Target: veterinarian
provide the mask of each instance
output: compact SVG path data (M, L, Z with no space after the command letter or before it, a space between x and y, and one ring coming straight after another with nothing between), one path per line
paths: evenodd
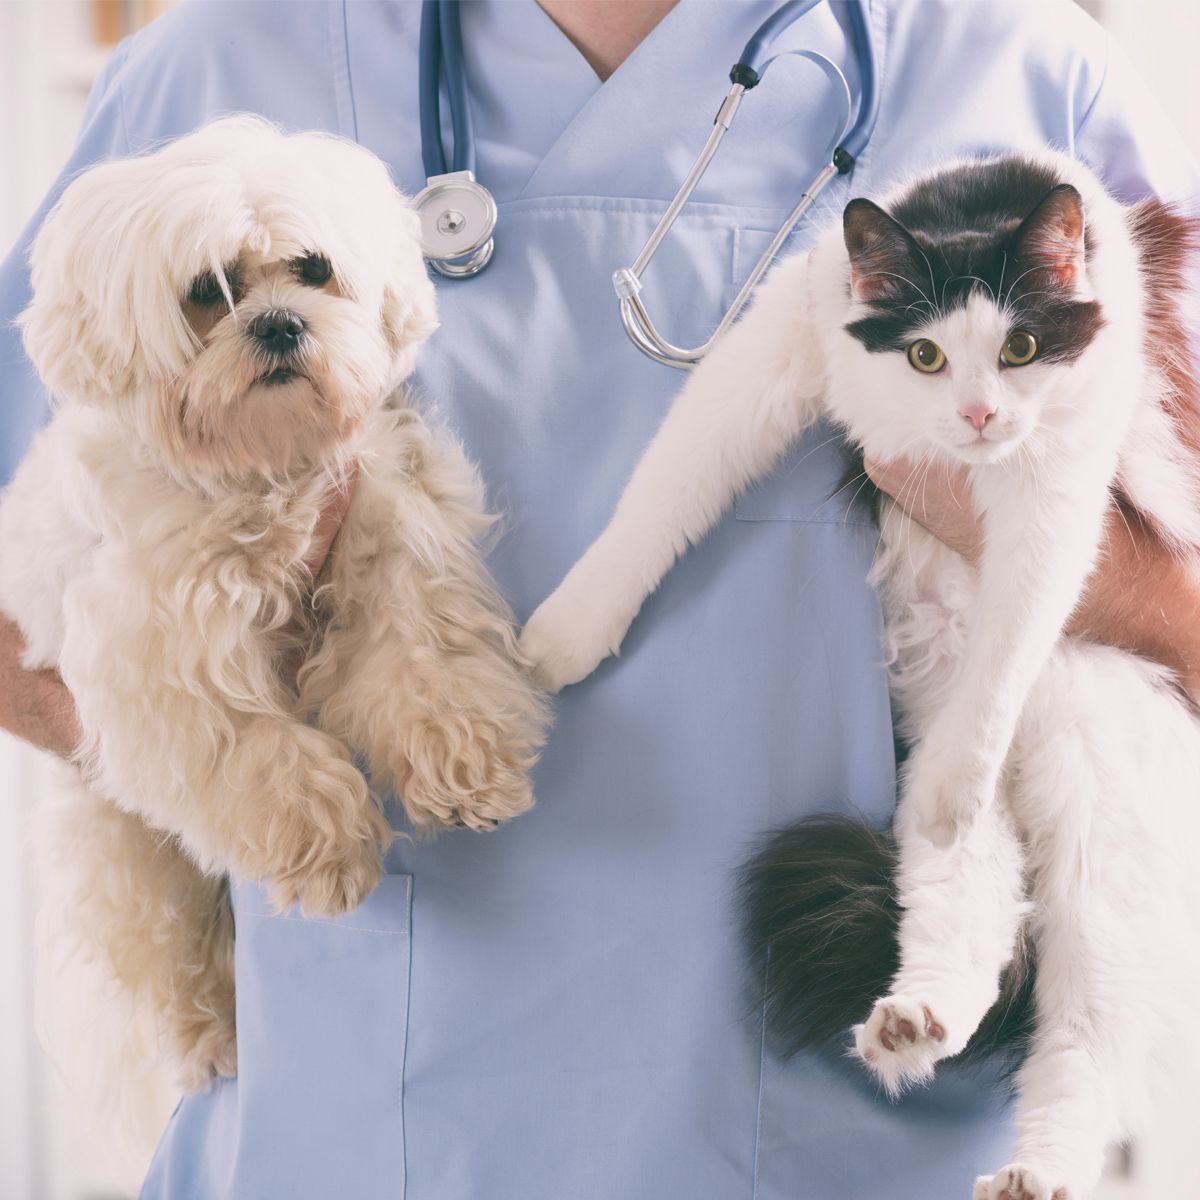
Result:
M160 1145L142 1195L149 1200L402 1197L414 1200L764 1200L965 1197L976 1174L1007 1160L1012 1134L987 1081L943 1070L936 1085L889 1105L853 1066L827 1054L780 1062L761 1041L760 981L741 978L729 878L757 834L788 817L850 804L885 822L895 795L893 740L875 599L866 581L876 533L837 490L842 453L827 429L815 432L704 544L686 556L636 622L620 657L559 699L557 725L537 775L538 808L491 836L457 832L392 849L389 877L355 914L335 922L274 915L255 884L236 886L239 1076L182 1101ZM468 3L462 21L480 177L500 201L494 260L479 277L440 285L442 327L423 353L418 383L464 440L508 521L492 566L520 616L528 615L596 534L682 378L633 351L616 316L609 275L633 260L707 133L732 57L776 1L572 0ZM799 250L849 199L951 154L1074 146L1124 199L1197 190L1185 152L1115 47L1065 0L983 4L873 0L869 14L879 66L880 121L852 176L835 179L790 243ZM254 3L185 3L118 48L98 82L64 180L96 159L137 152L233 109L353 137L383 157L408 191L424 185L417 114L418 5L392 2ZM773 67L647 275L647 302L683 344L701 343L828 148L838 98L821 72L796 58ZM1114 544L1078 627L1163 658L1197 682L1196 586L1174 565L1134 559L1128 542ZM4 470L10 473L47 410L11 323L29 297L24 254L37 220L0 271L0 387L5 413ZM29 740L68 754L79 736L68 698L53 675L22 672L17 631L3 629L0 720ZM784 34L778 47L820 49L857 85L844 8L821 3ZM970 553L975 534L952 500L936 492L917 513ZM880 464L879 477L894 488L905 471Z

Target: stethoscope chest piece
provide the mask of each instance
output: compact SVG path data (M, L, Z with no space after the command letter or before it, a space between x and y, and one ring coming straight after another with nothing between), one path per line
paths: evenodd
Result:
M414 199L413 204L420 218L422 250L433 269L445 276L453 278L473 275L482 270L490 260L494 249L493 235L497 221L497 207L491 193L476 181L471 171L463 170L430 177L426 186Z

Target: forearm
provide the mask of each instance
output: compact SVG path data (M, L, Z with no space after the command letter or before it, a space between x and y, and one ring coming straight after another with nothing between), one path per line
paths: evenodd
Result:
M71 695L57 672L50 670L29 671L21 663L24 642L17 625L0 616L0 727L43 749L65 758L70 756L79 745L82 734Z
M1194 696L1200 696L1200 563L1172 554L1132 511L1113 508L1108 515L1100 557L1079 605L1066 631L1102 643L1124 648L1166 665L1177 673L1184 687Z

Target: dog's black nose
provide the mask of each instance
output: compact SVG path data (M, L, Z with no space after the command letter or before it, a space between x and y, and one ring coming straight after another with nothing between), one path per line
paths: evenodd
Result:
M289 354L295 351L306 328L304 320L294 311L283 309L273 309L261 314L250 321L247 327L248 333L266 349L277 354Z

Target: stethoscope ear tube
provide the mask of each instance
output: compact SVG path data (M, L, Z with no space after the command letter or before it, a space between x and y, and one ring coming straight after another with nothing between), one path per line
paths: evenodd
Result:
M831 157L804 192L771 241L709 339L699 347L683 348L671 344L657 331L640 296L643 272L699 181L727 131L746 91L758 85L774 58L763 58L775 34L814 6L820 0L789 0L761 25L730 72L732 86L717 115L712 132L689 173L632 266L615 271L613 277L622 323L632 342L643 354L664 365L688 370L701 360L731 325L748 302L751 293L804 213L834 176L850 172L868 141L879 113L874 51L863 0L855 0L849 6L849 17L860 69L860 97L857 115L850 126L851 95L844 73L826 56L808 50L786 51L816 63L839 83L845 98L845 122L830 145Z
M865 148L877 123L880 98L874 49L865 2L849 4L848 14L860 64L860 96L858 113L852 128L842 141L834 156L835 166L840 155L849 165L837 167L842 174L848 172Z

